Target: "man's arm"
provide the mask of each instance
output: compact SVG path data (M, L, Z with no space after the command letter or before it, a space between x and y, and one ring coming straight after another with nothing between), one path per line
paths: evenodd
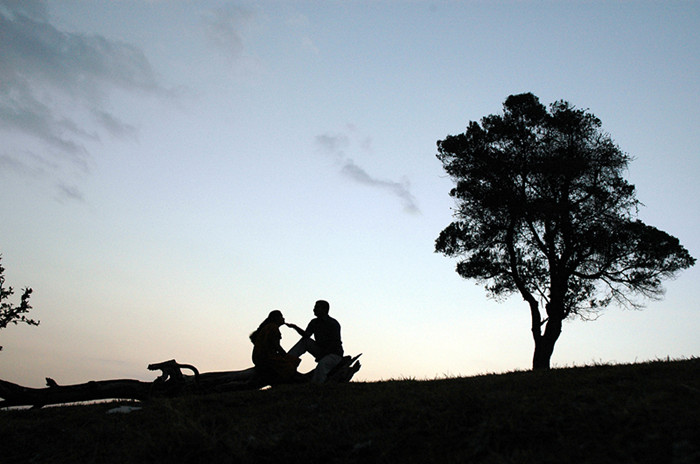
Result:
M301 337L305 337L310 338L313 333L312 323L310 322L306 330L302 330L301 328L294 324L290 323L285 323L286 326L295 330Z

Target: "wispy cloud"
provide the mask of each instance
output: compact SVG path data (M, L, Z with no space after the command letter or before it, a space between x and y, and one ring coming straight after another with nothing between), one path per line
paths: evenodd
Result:
M410 213L419 213L420 211L413 196L410 191L410 183L406 180L399 182L377 179L369 175L365 170L358 166L351 160L347 160L342 168L342 172L349 177L359 183L371 187L387 191L395 195L400 198L406 211Z
M34 177L42 174L46 171L43 166L40 166L42 162L41 158L30 152L24 152L19 154L21 156L12 155L5 153L0 154L0 173L5 172L10 172L20 175Z
M46 2L39 0L0 0L0 133L5 132L5 163L12 158L15 164L30 165L37 161L24 157L23 153L42 153L46 163L55 162L62 168L86 169L89 157L86 142L101 139L103 135L118 137L135 137L136 129L109 110L109 92L114 89L153 94L166 94L149 62L141 50L129 44L110 40L99 35L89 35L63 31L51 24ZM69 197L76 199L81 197L73 187Z
M316 144L326 153L331 154L340 158L345 158L345 150L349 145L349 140L348 136L341 134L327 134L329 133L316 136Z
M112 114L103 110L97 109L93 109L93 117L113 136L118 137L136 137L137 133L136 127L119 120Z
M202 22L205 34L210 43L221 53L229 59L237 59L243 54L245 47L243 36L243 30L253 16L252 12L230 4L218 8L205 11L202 14Z
M84 199L82 192L78 188L73 185L67 185L63 183L58 183L57 187L58 189L58 200L61 201L69 200L70 201L83 201Z
M381 179L369 174L366 170L358 165L348 156L347 151L355 146L351 142L358 137L356 126L348 125L348 131L339 133L327 133L316 136L316 145L323 152L335 158L341 164L340 172L356 183L392 194L400 199L406 212L413 214L419 214L420 210L413 195L410 190L410 184L408 180L396 181ZM365 153L371 152L372 141L370 137L360 137L356 144Z
M309 30L311 25L311 22L307 16L300 13L296 13L289 16L286 21L286 25L290 28L290 39L297 41L303 50L308 51L315 55L319 55L321 51L314 40L313 40L309 34Z

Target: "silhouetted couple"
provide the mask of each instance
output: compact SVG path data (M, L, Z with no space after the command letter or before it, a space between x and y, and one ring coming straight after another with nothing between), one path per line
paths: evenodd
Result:
M311 320L305 331L294 324L286 323L280 310L273 310L268 316L249 337L254 344L253 353L253 362L258 373L269 384L291 383L306 381L308 376L297 372L297 368L300 362L300 357L307 352L313 355L317 363L316 369L309 373L312 382L319 383L325 382L332 369L338 365L343 357L343 351L340 330L340 324L333 318L329 316L329 302L320 300L315 303L313 310L315 318ZM292 328L302 337L287 353L281 346L281 333L279 329L282 325Z

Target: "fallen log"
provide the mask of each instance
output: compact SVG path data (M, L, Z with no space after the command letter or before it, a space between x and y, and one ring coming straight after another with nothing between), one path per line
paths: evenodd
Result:
M47 378L47 388L30 388L0 380L0 396L5 400L0 403L0 407L17 406L31 406L38 408L46 405L88 401L103 399L123 399L146 400L150 395L152 383L129 379L96 381L91 381L83 384L63 386L59 386L51 379Z
M354 357L344 356L340 363L336 367L332 369L328 376L327 382L344 383L349 382L357 371L362 367L358 360L362 354L362 353Z
M218 372L200 374L194 366L178 364L174 359L161 363L148 365L149 370L161 370L162 374L152 382L146 382L130 379L104 380L72 385L60 385L51 378L46 378L47 388L31 388L0 380L0 397L5 400L0 402L0 407L19 406L31 406L38 408L47 405L110 399L123 399L143 401L156 396L175 396L189 392L195 393L220 392L261 388L260 382L256 382L255 369L251 368L240 371ZM194 376L182 375L181 368L193 369Z
M31 388L0 380L0 408L12 406L30 406L38 408L48 405L110 399L123 399L144 401L154 397L175 396L190 393L215 393L259 389L269 384L256 371L254 367L238 371L230 371L199 373L196 367L188 364L180 364L173 360L148 365L148 370L160 370L162 374L152 382L147 382L130 379L104 380L72 385L60 385L51 378L46 379L47 388ZM358 361L359 355L353 358L347 355L329 375L328 382L349 382L361 366ZM183 375L182 369L191 370L194 375ZM298 382L303 382L307 379L302 375Z

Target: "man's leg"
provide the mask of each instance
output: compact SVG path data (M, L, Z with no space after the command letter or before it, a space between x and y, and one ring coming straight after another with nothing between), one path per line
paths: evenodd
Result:
M336 354L330 354L325 356L319 360L317 366L313 372L312 378L312 382L317 383L324 383L326 380L328 375L334 367L338 365L342 361L342 357Z
M289 355L299 358L305 353L308 352L315 356L319 351L318 346L315 341L310 338L302 337L288 352Z

